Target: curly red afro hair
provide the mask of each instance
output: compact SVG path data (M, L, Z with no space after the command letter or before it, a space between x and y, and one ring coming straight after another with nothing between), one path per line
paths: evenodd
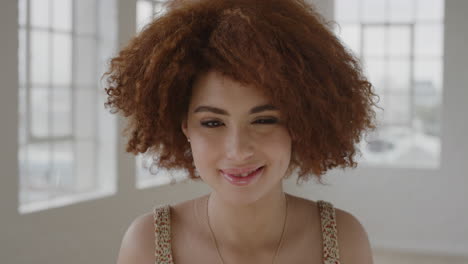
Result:
M325 20L315 11L314 7L302 0L200 0L196 1L177 1L167 13L151 22L115 57L111 59L109 70L105 73L108 99L104 106L113 108L112 114L121 110L130 123L123 133L131 132L126 152L157 154L157 159L153 158L153 165L167 169L186 169L192 179L197 178L189 145L181 129L181 123L187 114L193 83L197 76L210 70L214 70L240 83L257 87L271 96L271 102L280 109L292 140L292 154L289 172L299 168L298 179L307 180L313 175L319 178L328 170L337 167L356 167L355 155L358 151L357 144L366 130L375 129L375 113L373 108L376 104L372 86L363 75L358 60L344 46L327 26Z

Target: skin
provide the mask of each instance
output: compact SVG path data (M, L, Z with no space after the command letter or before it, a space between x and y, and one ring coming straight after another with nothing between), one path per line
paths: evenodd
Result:
M253 87L242 85L215 72L209 72L198 77L194 85L189 110L180 127L190 141L195 166L202 180L212 188L211 194L171 206L171 223L172 253L175 263L220 263L207 223L207 209L210 223L225 263L271 263L275 254L281 234L286 213L286 198L288 214L283 241L276 263L322 263L322 234L318 209L316 202L288 194L283 191L283 179L289 166L291 155L291 139L286 127L281 123L281 113L277 110L268 110L253 114L249 113L253 107L268 104L268 97ZM356 218L343 210L336 209L338 232L338 240L341 262L349 264L368 264L373 262L368 238L365 230ZM154 263L154 227L152 211L134 220L124 236L117 263L121 264L134 263ZM219 169L250 166L266 165L262 176L247 186L234 186L220 174ZM227 111L226 115L210 112L194 112L200 105L217 107Z
M277 245L284 220L274 222L270 219L285 219L285 197L282 185L282 180L288 167L291 156L291 139L286 128L282 125L280 112L276 110L268 110L253 114L248 113L253 107L268 104L268 98L253 87L243 86L215 72L211 71L197 79L194 85L193 96L189 107L188 120L184 121L182 125L183 132L191 141L191 146L195 165L203 181L209 185L213 191L209 201L208 211L212 228L218 240L223 241L223 246L239 252L239 254L247 254L253 248L260 248L266 246ZM234 186L220 174L219 169L246 167L266 165L262 175L258 180L247 186ZM226 115L210 112L193 112L199 105L206 105L224 109L227 113Z

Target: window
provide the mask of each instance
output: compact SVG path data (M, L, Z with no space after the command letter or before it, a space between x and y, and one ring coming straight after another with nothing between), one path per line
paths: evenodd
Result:
M165 3L168 1L164 0L160 1L154 0L138 0L137 3L137 31L141 31L141 29L155 18L165 13L166 11Z
M380 98L379 105L383 110L376 109L380 127L361 143L364 164L375 164L402 167L435 168L439 166L442 89L442 79L444 14L444 0L336 0L335 9L335 18L338 23L337 32L344 43L363 62L363 68Z
M106 13L111 13L109 1L83 0L19 0L19 156L20 188L19 192L20 212L24 213L72 203L77 201L110 193L115 191L115 139L114 118L105 112L103 105L105 96L99 84L100 77L105 59L114 48L112 38L115 31L115 23L110 15L98 14L100 8L108 8ZM100 23L106 19L111 22ZM100 26L106 26L105 31Z

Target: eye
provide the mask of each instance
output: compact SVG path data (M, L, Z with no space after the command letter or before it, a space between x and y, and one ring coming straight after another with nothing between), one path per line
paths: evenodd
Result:
M275 118L267 118L263 119L259 119L254 121L254 123L260 124L264 124L266 125L270 124L274 124L278 122L279 121ZM201 122L201 125L208 128L214 128L219 126L219 125L223 123L215 120L208 120L210 121Z
M261 124L273 124L277 123L277 119L275 118L270 118L266 119L259 119L254 122L259 122Z
M201 125L205 127L212 128L217 127L217 125L212 125L215 124L222 123L220 122L215 120L211 120L209 121L201 122Z

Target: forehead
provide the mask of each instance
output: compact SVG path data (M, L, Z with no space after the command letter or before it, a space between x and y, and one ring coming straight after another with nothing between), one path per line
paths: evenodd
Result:
M239 105L263 102L267 102L269 98L265 94L262 90L252 85L244 85L234 80L215 71L210 71L199 76L194 83L192 94L191 104L204 103L209 103L209 102L221 104L235 104Z

